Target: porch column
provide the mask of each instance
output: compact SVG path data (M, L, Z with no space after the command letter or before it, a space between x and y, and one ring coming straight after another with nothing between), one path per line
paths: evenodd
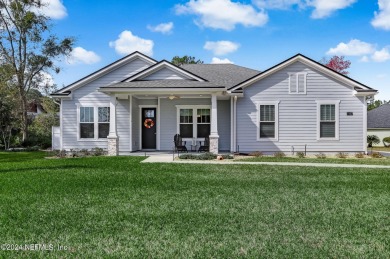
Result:
M213 93L211 97L211 123L210 127L211 127L210 131L210 135L209 137L210 141L209 148L211 153L218 154L218 142L219 138L217 124L218 121L217 116L217 95Z
M108 155L111 156L117 156L119 152L118 138L117 134L116 121L116 96L111 94L110 99L110 119L109 130L109 134L107 138L108 146Z

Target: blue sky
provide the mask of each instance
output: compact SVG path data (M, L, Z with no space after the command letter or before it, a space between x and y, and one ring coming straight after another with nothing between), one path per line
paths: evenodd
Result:
M165 59L170 60L173 56L191 55L208 63L215 62L230 62L259 70L264 70L300 52L316 61L334 55L343 55L352 62L350 73L351 77L380 91L377 99L390 99L390 0L203 0L156 0L140 1L118 0L113 1L93 0L48 0L50 4L45 11L53 20L53 32L60 36L75 36L77 40L72 58L61 62L62 72L57 75L53 75L55 83L60 87L69 84L94 71L136 50L143 52L158 60Z

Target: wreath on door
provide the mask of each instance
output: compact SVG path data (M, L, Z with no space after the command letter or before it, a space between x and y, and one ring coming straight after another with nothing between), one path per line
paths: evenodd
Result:
M154 121L151 119L145 119L144 123L144 127L150 129L148 128L152 128L154 125Z

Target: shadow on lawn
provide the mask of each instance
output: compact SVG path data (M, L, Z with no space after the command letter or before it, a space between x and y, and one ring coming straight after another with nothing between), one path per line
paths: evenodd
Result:
M60 165L62 166L48 167L28 167L24 168L10 169L0 170L0 174L16 172L33 171L38 171L42 170L49 171L57 171L61 170L78 169L91 169L95 168L95 167L79 165Z

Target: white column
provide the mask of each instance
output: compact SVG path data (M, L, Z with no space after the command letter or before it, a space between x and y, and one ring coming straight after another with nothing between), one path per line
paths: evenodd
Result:
M218 146L218 139L219 139L217 123L218 122L217 115L217 96L216 94L212 94L211 99L211 121L210 137L210 142L209 151L212 153L217 154L218 152L219 147Z
M110 123L109 134L107 138L107 143L108 155L111 156L117 156L119 153L119 149L117 132L116 125L116 97L117 96L114 95L110 96Z
M367 146L367 100L365 95L363 98L363 150L366 155L368 153Z

